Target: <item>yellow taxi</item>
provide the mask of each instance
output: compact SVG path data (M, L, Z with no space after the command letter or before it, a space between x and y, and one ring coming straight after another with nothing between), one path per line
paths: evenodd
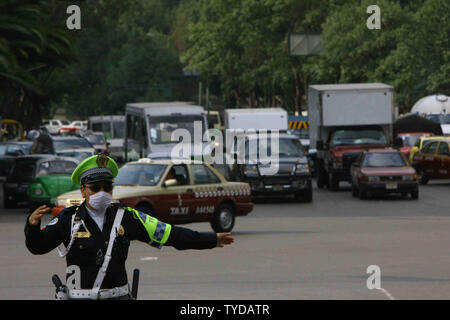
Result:
M411 150L409 157L409 162L411 163L413 162L414 154L418 152L424 148L425 146L431 142L436 141L447 141L449 140L449 136L423 136L419 139L418 139L414 146Z
M209 222L215 232L229 232L233 228L236 216L243 216L252 211L253 207L251 200L251 190L249 184L241 182L229 182L220 172L210 165L200 161L186 160L182 163L168 159L157 159L153 160L145 158L134 162L130 162L121 167L117 176L114 181L113 202L119 203L124 206L128 206L149 214L162 221L173 224L181 224L197 222ZM64 207L81 204L84 200L79 189L60 195L54 203L53 215L58 214Z

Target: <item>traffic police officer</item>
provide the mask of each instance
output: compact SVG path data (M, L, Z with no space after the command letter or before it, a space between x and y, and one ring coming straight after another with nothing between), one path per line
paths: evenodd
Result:
M164 223L146 214L131 208L112 203L113 180L119 171L115 160L103 154L88 157L78 165L72 175L72 183L80 185L80 190L85 201L79 206L68 207L41 229L40 222L43 215L49 211L49 207L41 206L28 216L25 227L26 245L32 254L46 254L57 247L61 257L66 257L67 264L66 287L59 294L59 299L126 299L133 298L130 293L125 265L131 240L138 240L147 243L152 247L172 246L179 250L190 249L208 249L231 244L235 239L228 233L202 233Z

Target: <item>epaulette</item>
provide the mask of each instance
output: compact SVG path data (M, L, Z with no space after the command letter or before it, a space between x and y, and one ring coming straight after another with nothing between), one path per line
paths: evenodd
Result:
M71 216L76 213L77 213L80 207L81 206L75 205L72 206L64 208L64 209L60 212Z

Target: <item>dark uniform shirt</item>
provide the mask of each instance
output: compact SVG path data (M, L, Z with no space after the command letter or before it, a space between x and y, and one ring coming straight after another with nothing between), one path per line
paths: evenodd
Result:
M62 243L67 247L71 238L72 215L74 214L83 220L88 230L81 226L78 233L83 237L76 237L71 248L66 257L67 266L75 265L79 266L81 273L81 289L92 289L99 270L103 262L103 258L106 252L110 235L118 205L112 205L106 210L102 232L96 223L88 214L84 203L77 207L70 207L65 209L44 228L40 229L40 224L33 226L29 224L28 218L25 226L26 246L32 254L44 254L50 252ZM151 239L146 229L133 210L126 208L121 223L121 232L117 235L111 255L111 259L101 288L105 289L122 286L128 284L125 262L127 258L130 241L137 240L150 244ZM169 237L164 245L174 247L179 250L192 249L208 249L216 247L217 241L217 233L209 232L197 232L183 227L171 226ZM140 217L146 217L143 213L139 212Z

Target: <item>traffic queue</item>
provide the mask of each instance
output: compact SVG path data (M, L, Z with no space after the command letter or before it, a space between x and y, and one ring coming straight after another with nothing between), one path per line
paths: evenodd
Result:
M53 215L58 215L64 208L81 204L82 198L79 186L72 183L70 177L75 167L92 154L107 153L121 165L114 183L113 201L127 207L131 207L172 224L182 224L196 222L209 222L215 232L229 232L234 228L236 217L248 215L253 209L256 198L279 197L291 197L301 202L313 202L313 177L319 190L325 188L338 191L342 180L351 183L351 195L363 200L376 195L396 194L402 197L419 198L419 184L425 184L431 179L450 179L450 136L444 136L438 125L425 117L411 114L394 119L393 88L383 83L362 84L314 85L309 87L307 124L298 133L290 123L287 111L280 108L226 109L221 113L209 111L200 106L180 102L156 103L131 103L126 106L124 116L92 116L87 123L77 121L78 129L62 126L58 129L51 127L53 121L46 121L40 133L28 147L28 151L9 151L11 142L0 144L0 156L9 161L4 188L5 207L11 207L21 201L27 201L31 210L42 204L51 205ZM179 132L185 133L189 139L178 142Z

